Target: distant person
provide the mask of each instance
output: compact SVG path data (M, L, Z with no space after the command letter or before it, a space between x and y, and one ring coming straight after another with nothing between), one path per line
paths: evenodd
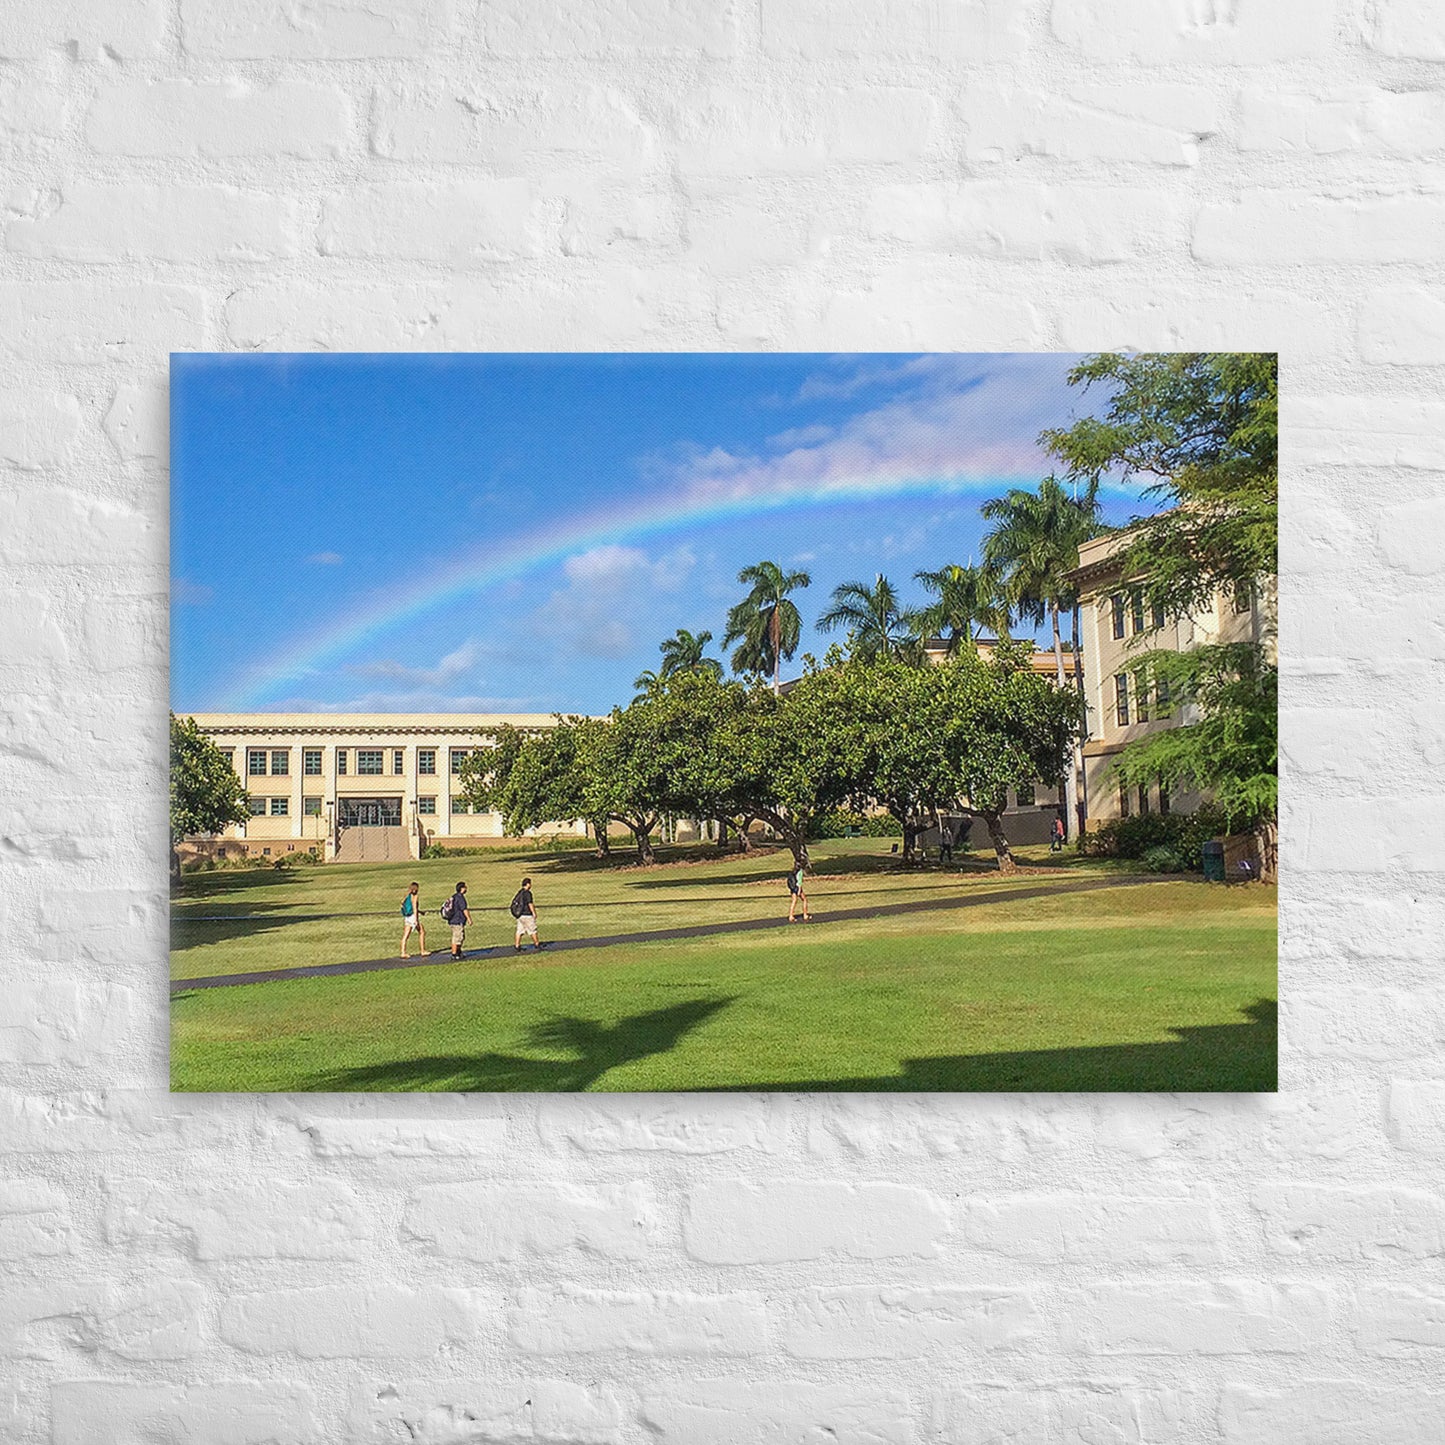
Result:
M941 830L940 851L939 860L940 864L953 861L953 837L952 830L946 827Z
M1062 851L1065 840L1065 825L1061 816L1055 816L1051 826L1051 833L1050 852L1054 853Z
M532 938L535 949L545 946L538 936L536 910L531 886L533 881L528 876L522 882L510 905L510 910L516 922L515 952L522 953L524 935Z
M470 915L466 900L467 886L465 882L458 882L454 893L442 907L442 917L450 925L451 935L451 956L455 959L462 958L466 924L470 923Z
M811 917L804 887L804 870L801 864L787 874L787 884L791 899L788 921L791 923L797 921L797 909L801 903L803 914L803 921L810 921Z
M408 940L414 931L417 935L420 957L427 952L423 925L421 921L422 912L419 905L419 883L413 881L401 905L403 924L400 955L402 959L408 958Z

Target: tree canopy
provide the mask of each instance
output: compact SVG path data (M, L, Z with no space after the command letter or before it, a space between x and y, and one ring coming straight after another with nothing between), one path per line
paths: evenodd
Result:
M177 840L190 835L219 833L232 824L245 822L248 817L248 793L230 761L201 730L192 717L182 719L170 714L170 808L169 819L173 873L179 872L179 861L174 851Z
M811 575L801 569L786 573L774 562L766 560L740 570L737 581L752 585L749 593L729 610L723 643L725 647L737 645L730 658L733 672L772 678L775 693L779 688L781 661L794 655L801 637L801 617L789 594L811 585Z

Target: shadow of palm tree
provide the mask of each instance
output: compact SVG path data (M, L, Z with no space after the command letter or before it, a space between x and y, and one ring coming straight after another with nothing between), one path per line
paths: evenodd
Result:
M613 1068L675 1048L682 1039L736 1000L735 996L693 999L665 1008L624 1018L612 1025L573 1016L557 1016L530 1027L524 1047L543 1052L572 1054L574 1058L558 1059L496 1054L428 1056L333 1071L315 1076L301 1087L311 1091L575 1092L589 1089Z

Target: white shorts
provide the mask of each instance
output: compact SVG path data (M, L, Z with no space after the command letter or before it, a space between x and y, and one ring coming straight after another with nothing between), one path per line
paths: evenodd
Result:
M421 926L418 917L415 915L404 917L404 936L408 935L415 930L419 930Z
M516 931L518 936L527 935L535 938L537 934L537 927L535 915L529 914L524 914L516 919Z

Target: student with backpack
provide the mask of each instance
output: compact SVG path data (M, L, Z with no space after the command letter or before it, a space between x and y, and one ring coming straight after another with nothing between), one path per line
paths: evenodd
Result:
M400 956L403 960L408 958L408 939L414 931L417 935L420 952L418 956L424 956L427 951L425 941L424 927L421 921L422 912L419 906L419 883L413 881L401 904L401 913L403 921Z
M803 922L812 920L804 887L804 870L802 866L798 866L787 874L787 884L791 899L788 921L791 923L797 921L797 910L800 902L803 910Z
M541 949L544 945L537 934L537 916L531 886L532 880L528 877L523 879L520 887L510 905L510 911L516 922L515 949L517 953L523 952L523 936L531 936L535 949Z
M442 905L441 916L451 927L451 956L455 959L461 959L463 955L464 934L466 925L470 923L470 915L465 898L467 886L465 882L458 882L454 894Z

